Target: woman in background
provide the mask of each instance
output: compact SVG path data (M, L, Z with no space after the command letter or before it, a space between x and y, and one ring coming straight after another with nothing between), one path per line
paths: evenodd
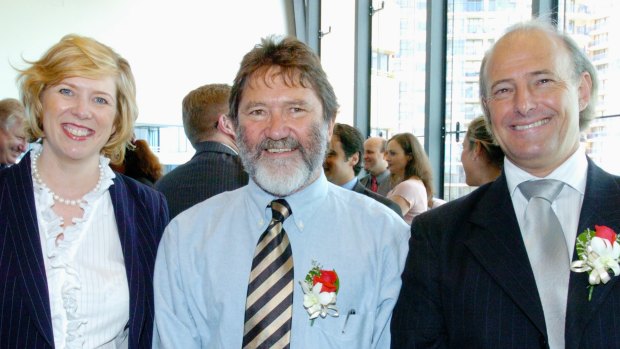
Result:
M466 179L466 184L470 186L480 186L484 184L495 180L500 174L503 168L504 154L500 147L494 143L493 137L486 127L486 122L484 116L478 116L470 122L469 126L463 141L461 159Z
M392 137L388 142L385 157L390 171L392 190L388 192L387 197L400 205L405 221L410 224L415 216L425 211L432 206L432 198L433 194L432 185L432 171L429 160L423 148L416 137L410 133L401 133Z
M153 187L155 182L163 176L163 169L156 154L151 151L148 143L145 140L140 139L132 141L132 147L128 149L125 154L125 158L123 163L119 165L112 165L112 169L151 187Z
M26 132L31 141L38 141L18 164L0 172L0 326L0 348L151 348L153 316L152 276L157 245L168 221L167 206L162 194L110 170L109 162L122 163L126 146L131 138L137 113L134 79L128 62L108 47L90 38L69 34L48 50L40 60L32 62L18 77L21 96L27 111Z

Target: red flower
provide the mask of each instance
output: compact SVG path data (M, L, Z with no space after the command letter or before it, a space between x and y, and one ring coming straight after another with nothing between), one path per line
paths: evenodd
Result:
M313 286L320 282L322 285L321 292L336 292L338 289L338 277L336 271L320 270L320 275L313 275Z
M595 236L600 238L607 239L610 243L612 246L616 241L616 236L617 234L610 228L606 226L603 226L595 225Z

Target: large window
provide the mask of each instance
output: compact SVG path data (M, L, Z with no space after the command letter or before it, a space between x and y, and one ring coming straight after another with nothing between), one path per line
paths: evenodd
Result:
M608 171L620 175L620 162L615 152L620 148L620 100L617 96L617 92L620 88L620 49L616 43L620 38L620 28L618 24L620 17L620 6L615 0L566 0L560 1L559 20L559 27L574 38L588 55L597 69L599 84L596 113L597 117L591 124L583 138L587 153L598 164Z
M445 118L442 131L444 152L431 161L443 162L443 173L436 173L434 177L439 180L443 176L443 198L450 201L476 189L466 185L460 157L461 149L460 144L470 121L482 113L479 103L479 67L485 52L509 25L532 18L532 1L498 0L449 0L445 3L446 19L445 81L427 62L427 48L442 44L440 39L427 45L427 32L431 38L437 29L435 22L427 23L427 9L437 4L426 0L370 0L373 13L360 20L370 20L371 34L369 60L369 133L387 138L399 132L411 132L424 141L427 122L431 133L434 129L433 122ZM620 98L615 98L614 93L620 90L620 47L612 45L620 40L620 2L613 0L560 0L558 13L559 27L570 34L583 47L597 68L599 81L597 117L582 138L590 157L609 172L620 174L620 164L614 152L620 147ZM338 121L353 124L354 66L348 62L354 62L355 26L355 0L322 2L322 31L332 27L332 32L321 40L321 58L335 87L342 106ZM436 94L427 95L429 83L426 79L427 69L431 80L445 87L445 98L439 98L439 105L445 104L445 110L438 113L434 110ZM444 58L431 56L431 63L438 62ZM549 13L546 9L536 8L543 13Z
M485 52L508 25L530 18L532 12L531 3L524 1L488 1L450 0L448 4L447 23L446 74L446 114L445 126L446 130L445 145L444 184L444 199L449 200L465 195L474 189L465 184L465 175L460 161L461 143L468 123L474 118L482 113L479 103L478 85L480 64Z
M337 122L354 125L354 95L355 67L353 63L355 59L355 1L322 1L321 6L320 35L320 52L322 65L327 74L329 79L333 86L340 106ZM377 54L372 57L372 66L387 67L391 63L388 56Z
M373 57L385 57L390 64L373 64L371 71L370 100L371 110L370 123L371 135L376 135L388 138L397 133L404 132L414 133L423 142L425 121L424 111L425 107L426 27L426 0L408 1L387 0L379 3L383 6L372 15L372 30L371 49Z

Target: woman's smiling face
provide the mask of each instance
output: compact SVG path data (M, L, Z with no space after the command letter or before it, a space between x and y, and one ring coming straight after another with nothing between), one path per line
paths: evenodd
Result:
M57 159L76 160L98 159L101 150L107 142L114 131L114 122L117 114L116 101L116 87L115 80L111 75L98 79L90 79L78 77L65 78L60 83L47 87L42 94L41 98L43 110L42 117L43 130L45 134L44 145Z

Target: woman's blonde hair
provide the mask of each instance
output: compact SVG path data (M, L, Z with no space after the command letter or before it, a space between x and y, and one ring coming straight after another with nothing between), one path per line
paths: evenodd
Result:
M21 98L26 109L26 133L31 142L43 137L45 133L42 121L43 110L41 100L41 94L48 87L59 84L63 80L70 77L79 77L91 79L100 79L104 77L111 76L115 78L116 86L116 114L114 124L115 130L101 151L102 155L110 158L112 163L119 163L123 161L126 146L130 143L133 134L134 124L138 114L135 81L129 63L109 47L91 38L72 34L64 37L47 51L39 61L25 61L30 64L29 68L20 71L17 79L20 89Z
M472 120L469 125L466 133L466 137L469 143L469 149L474 149L477 140L490 163L501 170L503 168L504 154L502 150L494 140L492 133L489 130L485 117L481 115Z

